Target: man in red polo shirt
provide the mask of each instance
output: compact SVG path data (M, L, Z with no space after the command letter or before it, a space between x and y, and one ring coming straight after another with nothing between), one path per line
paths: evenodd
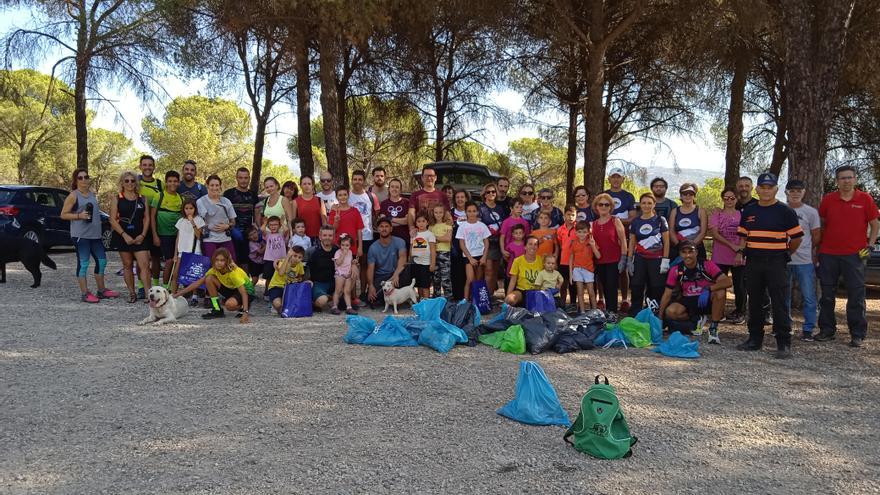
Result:
M821 342L833 340L836 332L835 297L838 281L842 276L847 292L847 322L851 337L850 347L860 347L867 333L867 325L865 299L865 261L869 255L868 247L876 244L880 224L877 206L870 195L856 189L856 170L850 166L843 166L836 169L837 191L826 194L821 201L819 212L822 223L821 243L818 249L818 275L821 286L819 321L820 334L814 340Z

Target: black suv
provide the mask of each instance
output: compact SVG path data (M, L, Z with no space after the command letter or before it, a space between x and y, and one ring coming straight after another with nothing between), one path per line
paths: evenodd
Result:
M27 238L37 242L43 241L46 248L58 246L72 246L69 221L61 219L61 208L70 191L58 188L24 185L0 185L0 234ZM110 249L110 234L109 215L101 211L102 231L102 238L105 249Z
M487 183L496 181L500 176L484 165L467 162L455 161L440 161L427 164L433 167L438 177L435 187L439 189L446 185L451 185L456 189L462 189L468 192L472 199L481 199L482 187ZM421 170L413 174L416 183L421 187Z

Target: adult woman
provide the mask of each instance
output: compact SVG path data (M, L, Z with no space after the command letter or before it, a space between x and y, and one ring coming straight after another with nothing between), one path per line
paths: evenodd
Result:
M402 182L397 178L392 178L388 183L388 197L380 203L380 215L384 216L390 220L393 228L392 235L403 240L409 251L410 239L410 232L407 215L409 210L409 203L408 199L401 196L402 190Z
M301 178L300 183L303 193L294 199L294 203L297 214L305 223L305 235L311 239L313 247L317 244L320 227L326 222L327 214L325 210L324 203L315 195L314 180L312 176L306 175Z
M740 323L744 320L746 300L747 300L744 281L744 266L735 264L736 253L745 246L744 239L737 234L741 216L741 212L736 209L737 201L737 193L735 188L725 188L721 195L723 203L723 208L713 213L710 218L708 230L713 238L712 260L724 273L732 275L735 300L735 310L726 317L728 321Z
M118 297L118 293L106 288L104 274L107 261L102 239L101 217L96 196L90 190L90 178L88 172L84 169L79 168L73 171L71 187L72 193L68 195L63 204L61 211L61 219L70 221L70 236L76 250L77 262L77 279L81 292L81 301L91 303L97 303L101 299ZM87 281L88 266L90 256L95 260L94 276L97 288L95 295L88 291Z
M699 187L692 183L683 183L680 188L680 195L681 205L672 211L669 222L670 226L670 239L672 246L670 253L670 258L676 258L678 254L677 243L685 239L691 240L697 248L698 259L706 260L706 252L703 241L707 231L708 222L706 212L698 207L694 201Z
M593 200L593 208L597 213L598 217L592 224L592 234L602 256L596 262L596 280L600 283L602 290L599 296L599 308L612 312L618 312L618 280L626 265L627 243L624 227L620 219L612 215L614 204L612 197L606 193L600 193ZM604 303L602 299L604 294Z
M293 202L299 195L299 189L296 183L292 180L288 180L282 185L281 189L281 193L288 201Z
M464 296L464 288L466 280L466 263L462 253L458 242L452 242L450 252L450 263L451 271L450 275L452 287L453 297L456 300L461 300ZM460 224L466 222L466 215L465 208L466 204L469 200L469 196L467 192L463 190L456 190L453 195L453 200L451 212L453 220L453 226L452 239L454 239Z
M129 304L138 301L133 272L133 263L137 261L137 269L140 280L146 293L150 288L150 244L145 240L149 231L150 217L149 206L144 197L138 194L138 180L134 172L126 171L121 174L119 181L119 193L111 203L110 212L110 224L113 231L111 243L119 253L123 266L123 274L126 285L129 291Z
M641 215L633 219L630 226L627 269L630 276L630 285L632 300L630 312L631 316L635 316L641 309L645 294L659 304L664 288L664 280L662 275L669 270L669 241L668 224L665 218L655 213L656 200L652 193L648 192L641 195L639 199Z
M523 202L523 218L527 220L530 224L535 220L534 213L540 206L535 199L535 189L533 185L527 183L519 187L518 194Z
M575 223L583 221L592 222L596 217L595 213L590 203L591 192L584 185L578 185L573 190L575 205L577 213Z
M497 192L497 186L493 181L484 185L482 192L483 203L479 206L480 220L488 227L491 234L489 241L489 248L486 254L485 279L490 296L494 294L497 289L497 283L500 263L502 256L499 237L502 223L507 217L509 213L506 207L496 202Z
M264 181L264 188L268 196L256 207L256 222L259 227L263 227L269 217L276 216L281 219L282 225L290 225L289 222L295 218L297 213L295 203L293 203L286 197L281 194L282 189L278 181L273 177L267 177Z
M207 231L202 237L202 249L205 256L211 257L214 251L222 247L228 250L234 256L235 250L231 239L227 232L236 216L233 206L229 200L221 195L221 179L215 175L211 175L206 182L208 194L198 199L197 204L199 214L205 221Z
M533 213L532 226L533 229L537 229L538 225L537 218L539 213L547 213L550 217L550 223L549 228L555 229L562 225L564 221L563 215L560 209L552 205L553 197L553 193L551 189L547 188L542 188L539 193L539 201L540 205L538 209Z

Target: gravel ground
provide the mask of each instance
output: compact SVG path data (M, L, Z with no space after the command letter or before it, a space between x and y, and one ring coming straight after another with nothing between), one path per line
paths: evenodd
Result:
M732 347L745 336L744 326L722 326L722 348L701 346L702 358L692 361L665 358L646 350L598 350L566 355L514 356L484 347L457 347L445 357L427 348L375 348L343 344L344 319L323 314L307 320L279 320L260 302L250 325L240 325L232 318L206 324L192 312L179 325L143 328L134 324L146 314L145 306L120 300L89 306L79 303L73 279L73 254L55 253L60 272L45 275L43 287L32 291L30 276L18 265L9 266L9 283L0 289L3 324L0 337L0 493L80 494L105 493L676 493L880 493L880 355L877 342L869 340L863 349L849 349L847 332L830 344L794 342L795 359L782 362L773 359L770 338L764 352L742 353ZM640 439L632 458L601 462L576 452L562 441L563 428L526 426L496 415L495 410L513 397L519 360L532 358L543 367L573 419L594 373L606 373L615 385L633 431ZM870 321L877 322L880 302L869 301ZM122 278L110 275L110 287L122 288ZM107 273L120 268L115 253Z

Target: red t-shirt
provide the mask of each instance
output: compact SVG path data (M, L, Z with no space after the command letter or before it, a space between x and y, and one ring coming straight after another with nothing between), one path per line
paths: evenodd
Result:
M318 237L322 221L321 216L321 201L317 196L313 196L311 200L305 200L301 195L294 199L297 209L297 216L305 221L305 235L313 238Z
M357 255L357 233L365 227L360 213L356 208L351 207L341 212L339 222L336 226L336 231L334 239L334 244L338 246L340 234L345 233L352 237L351 249L354 255ZM332 210L328 218L328 223L333 226L337 215L339 212L338 210Z
M431 192L427 192L421 189L411 194L409 201L409 207L414 209L416 213L423 212L431 215L431 209L436 205L441 204L447 209L449 209L448 197L441 190L437 189Z
M819 215L823 222L823 233L819 253L833 255L854 255L867 246L867 236L868 224L879 216L877 207L871 196L864 192L856 190L851 200L847 201L842 200L838 191L826 194L822 199L819 209Z

